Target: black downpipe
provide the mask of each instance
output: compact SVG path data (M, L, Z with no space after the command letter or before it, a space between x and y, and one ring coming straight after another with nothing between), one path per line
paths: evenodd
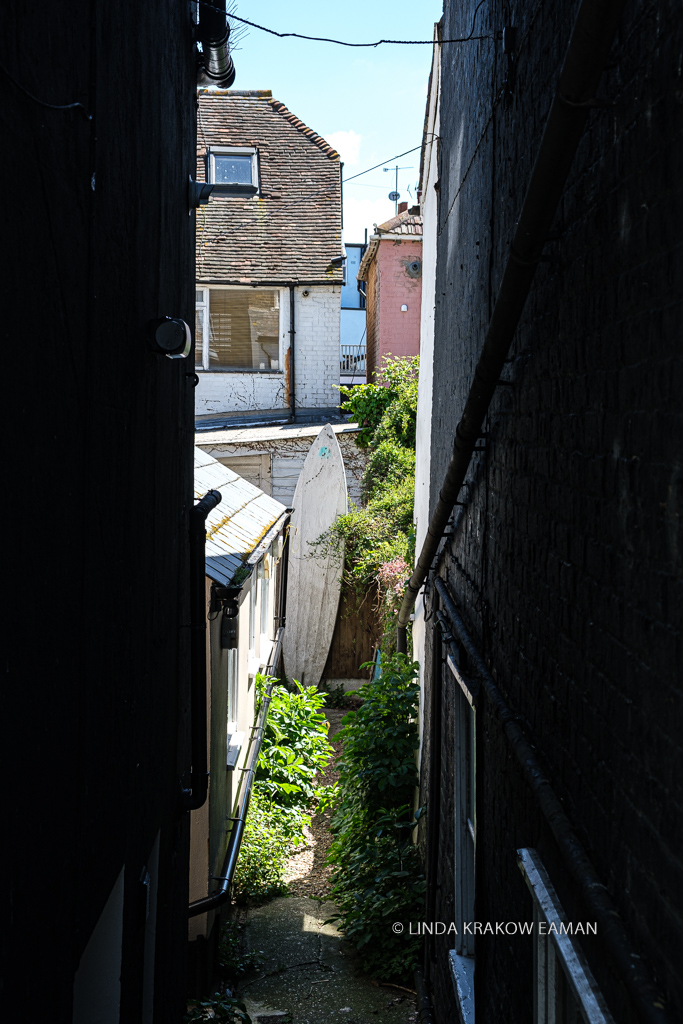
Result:
M199 78L202 84L213 85L228 89L233 85L236 75L228 44L230 29L226 11L225 0L216 0L213 6L200 5L200 19L198 29L198 38L202 45L202 66Z
M218 908L228 901L230 889L236 866L248 812L255 773L264 733L273 687L279 675L278 670L281 658L283 627L279 627L275 646L268 663L266 674L275 676L268 685L263 700L257 725L253 730L250 746L250 754L248 764L242 775L233 812L232 827L220 876L216 880L220 882L219 888L212 894L189 904L188 917L197 916Z
M281 560L280 588L278 616L278 628L284 628L286 624L286 608L287 594L289 553L290 533L291 513L294 509L288 509L289 513L284 525L284 539Z
M207 751L207 726L206 625L207 613L205 595L205 555L206 519L210 511L218 505L222 497L219 491L211 490L190 511L190 571L191 575L190 594L191 636L191 769L189 789L182 789L181 796L183 810L196 810L204 804L208 790Z
M295 336L296 332L295 327L295 285L290 283L289 288L290 312L290 327L289 331L290 339L289 353L290 367L290 413L291 419L294 423L296 415L295 394Z
M536 797L569 870L578 884L587 907L592 911L599 926L599 934L616 965L624 984L641 1015L641 1019L649 1024L671 1024L671 1020L664 1007L664 1002L636 951L631 944L616 907L607 889L600 879L543 770L534 750L500 691L470 635L445 583L437 576L434 581L450 624L465 648L469 664L479 675L486 698L503 727L507 739L522 769L526 781Z
M419 591L429 571L468 470L473 450L481 434L483 422L496 389L566 182L612 44L625 0L582 0L531 177L492 316L462 417L456 429L451 458L415 569L407 586L398 619L397 651L407 653L407 625Z

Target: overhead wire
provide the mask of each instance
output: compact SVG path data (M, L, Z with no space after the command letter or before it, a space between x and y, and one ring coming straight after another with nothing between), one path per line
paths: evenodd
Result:
M13 85L35 103L46 108L56 110L67 110L80 108L88 120L92 120L92 115L88 114L87 110L84 104L80 102L76 102L65 104L55 104L44 101L37 97L16 80L4 66L0 63L0 70Z
M392 45L435 45L435 39L423 40L404 40L382 39L372 42L352 42L326 37L311 36L295 32L280 32L249 20L230 13L229 18L241 23L279 38L294 38L306 41L323 42L353 48L375 48L383 44ZM486 0L480 0L473 14L472 27L469 36L440 40L440 43L459 43L494 38L489 35L474 35L474 29L477 13ZM207 0L198 0L199 5L205 7L225 13L225 9L211 3Z

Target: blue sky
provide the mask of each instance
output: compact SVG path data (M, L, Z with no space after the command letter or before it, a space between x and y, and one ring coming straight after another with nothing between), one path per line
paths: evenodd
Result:
M345 164L344 175L348 177L421 143L431 52L431 46L382 46L375 49L356 50L330 44L278 39L250 27L233 55L237 73L234 89L269 89L303 121L337 148ZM434 24L441 16L441 0L391 0L349 0L344 4L312 4L294 0L287 5L271 0L239 1L234 13L279 31L291 31L355 41L373 41L380 38L432 39ZM395 176L380 169L345 185L345 242L363 241L363 230L392 217L395 205L386 198L394 186ZM419 150L397 162L406 169L399 171L399 193L412 206L419 169Z

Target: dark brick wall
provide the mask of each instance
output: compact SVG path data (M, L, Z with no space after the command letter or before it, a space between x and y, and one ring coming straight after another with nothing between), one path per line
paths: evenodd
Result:
M676 3L628 3L598 95L615 105L592 113L581 141L543 263L538 269L505 373L514 386L499 390L489 414L487 450L474 456L467 489L470 501L439 564L496 679L536 744L550 779L621 913L631 938L679 1015L683 1010L683 981L676 962L683 942L683 866L681 859L681 605L683 472L680 449L683 376L680 356L683 91L683 26ZM444 442L432 451L431 505L436 499L497 290L577 6L560 0L554 4L490 3L476 15L480 33L493 35L507 23L517 26L519 47L511 98L506 96L507 57L496 39L444 48L433 430ZM587 919L579 898L496 723L484 706L480 715L477 920L528 920L532 906L514 859L517 846L538 846L571 917ZM477 951L477 1020L527 1021L531 1012L531 947L527 939L481 941ZM590 963L618 1021L637 1019L599 940L587 947ZM437 958L432 981L439 1021L454 1019L444 955ZM444 38L468 34L476 5L445 3ZM447 756L443 763L443 790L452 785ZM443 872L452 870L444 851Z

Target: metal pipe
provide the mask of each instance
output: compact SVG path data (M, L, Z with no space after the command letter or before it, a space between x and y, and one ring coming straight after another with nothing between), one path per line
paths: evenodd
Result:
M198 38L202 45L202 63L199 78L199 84L217 86L228 89L234 82L236 73L229 49L230 26L227 17L225 0L217 0L214 5L200 5L200 19L198 29Z
M451 458L415 569L407 586L398 617L397 651L407 653L407 625L419 591L428 573L465 478L476 442L481 435L482 425L498 383L518 324L590 110L624 5L624 0L582 0L576 19L508 258L499 292L462 417L456 429Z
M470 663L480 676L483 692L503 727L507 739L522 769L525 779L535 796L569 870L578 884L585 903L599 924L599 934L614 961L620 976L643 1020L651 1024L671 1024L663 999L630 941L611 896L599 877L541 766L536 753L503 696L472 639L446 585L439 576L433 580L451 625L464 647Z
M232 826L220 876L216 880L221 882L219 888L211 895L190 903L187 916L192 917L206 913L219 907L227 902L231 885L238 859L248 811L256 768L261 748L273 687L277 679L273 678L267 687L261 707L258 724L252 733L248 766L242 774L233 811ZM266 675L277 675L277 669L281 659L283 627L279 627L276 642L266 669Z
M296 412L295 399L295 336L296 332L295 327L295 285L290 282L289 287L290 321L290 327L289 331L290 339L289 351L290 365L290 410L291 420L295 421Z
M207 722L206 625L207 613L205 595L205 557L206 519L209 513L223 498L218 490L210 490L190 511L190 547L191 683L191 759L190 788L180 790L183 810L196 810L204 804L208 790L207 751Z
M422 1024L434 1024L434 1018L431 1003L426 984L422 971L419 968L414 971L414 977L417 996L416 1000L418 1013L418 1021Z
M428 786L427 823L427 847L426 880L427 884L426 903L426 919L433 922L436 918L436 905L439 841L439 829L441 817L441 761L442 706L441 635L437 632L433 636L432 681L430 699L430 748ZM434 943L426 942L424 953L424 978L429 978L431 974L430 961L435 959Z

